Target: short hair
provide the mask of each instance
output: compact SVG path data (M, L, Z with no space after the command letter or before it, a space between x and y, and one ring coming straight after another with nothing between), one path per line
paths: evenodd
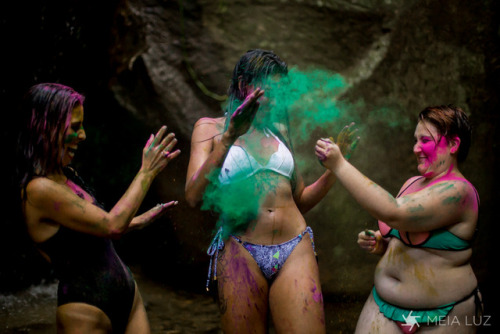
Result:
M443 136L449 140L457 136L460 138L460 145L458 150L457 161L462 163L467 157L471 143L472 129L468 117L464 111L460 108L450 104L448 105L430 106L421 111L418 117L420 121L425 121L435 126L441 136Z

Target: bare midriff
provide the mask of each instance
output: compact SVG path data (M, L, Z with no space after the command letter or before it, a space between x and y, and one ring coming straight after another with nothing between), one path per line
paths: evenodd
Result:
M402 243L399 239L391 238L386 251L376 267L375 274L375 285L377 292L383 300L391 304L404 308L412 309L435 308L449 303L458 301L469 295L477 286L477 280L470 265L471 249L459 251L451 251L409 247Z
M257 219L250 222L245 233L238 236L243 240L251 243L264 245L279 244L288 241L304 231L306 227L306 223L294 200L290 180L283 176L271 171L264 171L256 175L260 180L263 177L268 178L272 177L275 185L272 190L268 191L263 200L258 212Z

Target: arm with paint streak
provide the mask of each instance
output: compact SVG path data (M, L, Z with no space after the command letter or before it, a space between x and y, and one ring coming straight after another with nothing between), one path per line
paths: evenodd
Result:
M461 222L465 219L465 213L470 211L474 202L472 190L466 182L458 180L439 180L427 186L420 190L395 199L391 194L376 184L361 173L344 158L335 144L319 140L316 147L316 153L322 161L323 165L332 171L343 185L361 206L374 217L397 229L412 232L422 232L432 230Z
M221 167L230 148L239 136L243 135L248 131L258 109L259 105L257 101L265 92L259 88L255 89L235 111L231 117L229 125L226 131L222 132L223 127L222 123L210 118L203 118L197 121L192 134L191 145L191 151L186 180L185 192L186 200L191 207L195 207L201 202L204 192L210 181L207 178Z
M108 212L79 197L66 186L53 181L48 178L36 178L29 183L27 189L27 198L25 209L27 220L33 222L52 222L77 231L103 237L117 237L124 233L128 228L143 200L153 180L164 168L170 161L180 154L179 150L168 154L176 144L175 136L171 134L164 137L167 127L162 127L156 136L152 135L143 150L142 166L127 190L112 209Z
M217 136L221 133L222 124L218 124L217 120L208 118L202 118L196 122L192 135L191 144L191 150L189 163L187 173L185 191L185 196L188 203L191 207L196 207L202 200L204 191L210 182L209 176L221 167L226 156L233 142L225 133L218 140Z

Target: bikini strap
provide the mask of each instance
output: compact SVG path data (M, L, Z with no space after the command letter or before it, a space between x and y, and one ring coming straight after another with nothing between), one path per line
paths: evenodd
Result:
M421 177L418 177L414 180L407 186L402 190L400 191L396 197L397 198L401 196L406 190L416 182L422 179L423 177L424 176L419 176Z
M312 228L309 226L307 226L305 230L300 234L299 235L300 238L302 238L305 233L309 233L314 254L317 258L317 254L315 249L314 236Z
M210 281L212 277L212 264L214 265L213 278L215 281L217 278L217 262L219 251L223 249L225 245L222 236L223 230L222 226L221 226L214 237L206 253L210 256L210 261L207 281L206 284L206 290L209 291L209 287ZM215 255L215 263L213 260Z

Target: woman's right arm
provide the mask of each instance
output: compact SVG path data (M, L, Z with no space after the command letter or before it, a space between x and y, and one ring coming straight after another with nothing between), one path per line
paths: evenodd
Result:
M117 237L125 232L140 206L153 180L165 167L169 162L180 154L179 150L171 152L177 141L174 134L165 135L166 127L162 127L156 135L151 135L143 150L142 164L140 170L125 193L112 209L108 212L79 197L66 186L53 181L45 177L33 179L27 186L27 199L25 205L25 211L28 227L36 231L38 226L42 226L46 223L54 222L67 228L81 232L103 237ZM44 240L42 227L37 234L38 239Z
M227 130L223 132L223 127L221 123L219 126L216 120L208 118L202 118L195 124L192 136L190 160L187 173L185 190L186 194L186 200L191 207L194 207L200 203L204 192L209 182L208 176L214 171L221 167L230 148L239 136L243 135L249 130L259 106L258 99L265 93L262 89L256 88L234 112L231 116Z
M194 207L201 202L205 190L209 182L208 176L215 170L221 167L229 149L233 142L226 133L220 134L223 127L217 125L217 120L208 118L202 118L195 123L191 141L191 151L186 180L185 191L186 200L191 207Z

